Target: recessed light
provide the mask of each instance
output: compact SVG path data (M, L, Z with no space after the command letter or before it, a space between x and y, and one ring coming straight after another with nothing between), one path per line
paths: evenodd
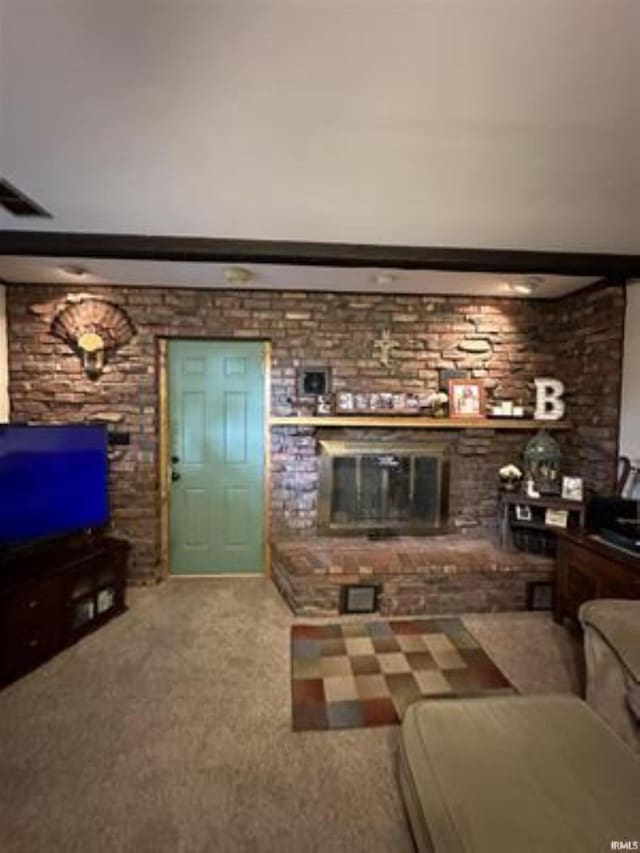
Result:
M231 267L225 268L224 273L225 280L230 284L246 283L252 279L253 275L252 271L246 268L238 266L233 266Z
M380 273L373 276L373 280L377 285L384 286L392 285L391 284L397 280L397 275L390 273Z
M88 270L82 266L76 265L67 265L59 267L60 272L68 276L75 278L85 278L88 274Z
M513 291L523 295L529 295L533 292L534 286L530 283L526 281L518 282L512 285Z

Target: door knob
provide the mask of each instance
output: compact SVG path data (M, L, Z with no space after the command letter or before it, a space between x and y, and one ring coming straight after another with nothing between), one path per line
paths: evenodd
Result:
M180 462L180 460L178 456L176 455L172 455L171 458L171 464L176 464Z
M178 472L172 470L171 473L171 480L172 482L176 482L180 480L181 476Z

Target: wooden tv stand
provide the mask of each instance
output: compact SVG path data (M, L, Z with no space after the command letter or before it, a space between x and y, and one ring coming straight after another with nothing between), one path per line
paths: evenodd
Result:
M130 545L125 541L110 537L79 537L17 553L0 563L0 687L5 685L31 670L125 610L125 585Z

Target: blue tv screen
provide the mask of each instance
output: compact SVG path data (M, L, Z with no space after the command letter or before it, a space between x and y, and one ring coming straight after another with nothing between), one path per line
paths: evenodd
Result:
M109 519L107 488L107 431L104 425L22 425L0 424L0 546L17 544L44 538L49 538L104 525Z

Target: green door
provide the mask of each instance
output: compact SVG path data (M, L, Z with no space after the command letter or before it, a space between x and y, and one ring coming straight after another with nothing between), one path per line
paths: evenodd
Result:
M257 573L264 569L264 344L252 342L171 341L168 348L170 480L169 495L169 566L171 574Z

